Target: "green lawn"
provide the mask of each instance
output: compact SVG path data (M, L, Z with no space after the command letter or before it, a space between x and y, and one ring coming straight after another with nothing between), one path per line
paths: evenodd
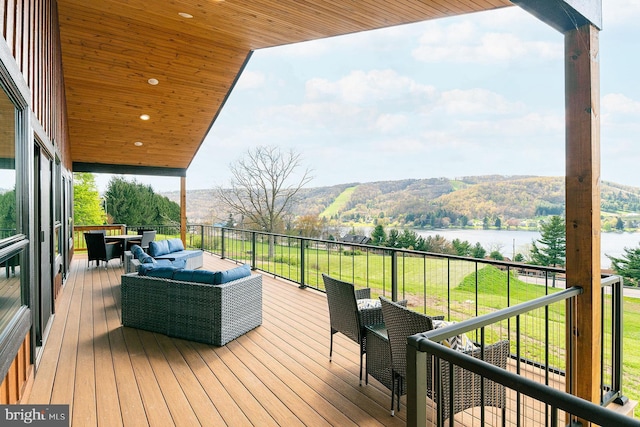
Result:
M490 312L531 300L560 289L527 283L519 279L514 272L509 274L494 267L472 261L431 258L420 256L399 256L397 261L399 282L399 299L408 299L412 309L432 315L444 314L452 320L461 320ZM382 295L390 296L391 291L391 257L377 252L341 252L333 248L318 246L305 248L305 284L323 289L321 274L325 272L332 276L355 283L357 287L370 286L374 297ZM552 304L547 310L538 309L520 317L520 356L541 362L546 348L549 352L550 365L563 369L565 362L565 302ZM640 299L625 298L624 302L623 383L623 394L634 400L640 400L640 357L636 356L640 353ZM269 257L269 246L266 241L256 243L256 268L300 282L300 250L299 246L276 245L272 248L273 256ZM485 333L487 342L508 338L512 341L512 353L516 352L515 318L486 328ZM229 239L225 244L229 252L226 256L238 260L250 261L250 255L245 250L251 247L250 243ZM636 416L640 416L640 410L636 409ZM549 320L545 330L545 319Z

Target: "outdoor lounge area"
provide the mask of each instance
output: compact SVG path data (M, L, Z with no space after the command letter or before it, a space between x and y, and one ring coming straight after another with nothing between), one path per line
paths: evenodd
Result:
M57 306L49 337L41 357L40 366L27 403L36 404L69 403L73 425L231 425L376 425L395 426L406 425L406 396L402 397L400 410L392 417L389 412L389 390L370 375L368 385L359 386L359 353L357 344L341 334L334 335L333 360L329 362L329 313L325 294L309 288L301 289L296 284L263 272L263 324L221 347L169 337L165 335L121 326L120 283L124 268L86 269L86 254L74 256L69 279ZM233 268L237 264L205 252L203 267L212 270ZM529 426L536 419L543 425L544 408L525 405L525 411L519 415ZM456 415L456 425L480 425L479 410L475 408ZM517 425L513 393L507 392L507 425ZM485 425L502 425L500 409L486 408ZM436 415L431 401L426 401L428 418ZM532 370L520 374L533 379L539 374ZM561 387L563 376L552 380Z

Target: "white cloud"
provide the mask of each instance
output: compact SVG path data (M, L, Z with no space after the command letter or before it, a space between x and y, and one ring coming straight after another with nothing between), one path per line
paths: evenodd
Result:
M602 111L603 115L615 113L630 114L640 114L640 102L633 100L622 94L612 93L614 94L608 94L602 97L601 102Z
M603 17L603 26L606 31L607 27L615 25L630 24L637 25L638 18L640 20L640 2L637 0L604 0L602 9Z
M254 89L258 88L263 87L266 79L264 74L259 72L245 70L241 76L236 84L235 89L239 90L248 89Z
M518 36L518 32L490 32L478 27L476 23L469 20L447 24L440 22L433 22L420 38L418 46L412 52L412 56L417 60L430 63L447 61L455 63L471 63L492 64L524 59L530 60L534 57L536 61L557 59L563 56L563 46L561 41L555 42L540 40L526 40Z
M523 110L525 106L520 103L515 103L507 101L502 95L483 89L460 90L458 89L444 92L440 95L439 106L449 114L505 114Z
M379 130L383 132L390 132L404 127L408 123L408 119L405 115L401 114L382 114L376 119L375 127Z
M407 97L430 97L436 90L431 86L420 84L408 77L400 75L393 70L374 70L367 72L359 70L353 71L348 75L334 82L321 78L310 79L306 84L306 98L312 100L317 100L331 98L354 104Z

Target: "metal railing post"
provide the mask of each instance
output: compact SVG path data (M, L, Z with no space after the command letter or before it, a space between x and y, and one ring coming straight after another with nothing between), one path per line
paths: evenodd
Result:
M225 228L221 228L221 259L225 259Z
M409 344L407 348L407 414L406 425L409 427L422 426L426 425L426 407L425 403L427 396L427 375L430 375L427 371L427 353L418 351L417 348Z
M305 250L306 240L302 238L301 237L299 241L300 243L300 277L299 288L306 288L305 281Z
M613 402L622 406L628 401L627 397L622 395L622 381L623 359L623 295L624 289L622 276L618 281L612 285L613 324L613 352L612 356L613 362L613 368L612 389L618 393L618 397Z
M397 251L392 250L391 255L391 295L392 301L398 301L398 289L397 266Z
M205 238L204 240L205 232L205 226L203 225L200 226L201 230L201 250L203 250L204 252L205 246Z
M254 270L256 269L256 250L257 246L256 239L256 233L255 231L251 233L252 237L251 244L251 269Z

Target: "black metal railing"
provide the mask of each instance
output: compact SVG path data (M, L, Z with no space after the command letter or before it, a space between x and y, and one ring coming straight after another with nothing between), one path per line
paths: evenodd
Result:
M372 288L372 297L383 295L395 300L406 299L411 309L431 315L444 314L448 320L462 323L533 301L564 294L565 281L563 269L457 256L268 233L252 230L201 225L188 225L185 244L191 248L199 248L237 262L250 264L252 268L298 283L302 287L311 287L324 292L322 273L354 283L358 287ZM491 341L502 336L510 341L511 356L517 374L534 369L543 385L556 384L564 388L570 349L566 347L566 333L571 321L571 312L565 310L564 305L546 305L537 313L506 320L469 332L477 342L481 335ZM623 403L622 386L622 280L617 276L603 277L602 368L602 405L612 402ZM158 238L179 237L180 228L161 226L144 226L158 231ZM133 233L140 227L125 227Z
M579 418L601 425L629 425L640 426L640 422L564 392L565 383L552 377L565 374L554 368L545 353L544 363L531 364L531 359L522 357L522 353L530 349L530 344L519 339L530 334L523 325L531 324L543 312L545 316L545 330L548 330L552 317L549 313L556 307L567 309L565 328L573 328L574 312L574 298L582 292L581 287L573 287L562 291L445 327L409 337L407 349L407 406L408 414L407 425L414 426L422 425L430 418L438 427L446 424L437 407L444 404L450 407L456 399L462 399L468 386L459 382L453 384L454 375L450 375L449 394L439 393L439 389L428 391L424 384L436 384L434 373L440 371L442 362L448 363L452 373L455 365L480 376L473 387L487 387L486 379L505 386L511 396L505 422L498 416L488 416L483 401L479 402L477 411L464 413L458 417L468 417L470 423L479 422L483 425L552 426L565 425L569 419L574 423ZM449 338L463 334L476 333L482 338L479 343L482 352L491 343L484 339L489 335L489 330L507 322L500 335L492 337L492 341L517 338L515 354L511 353L511 361L508 367L497 367L464 353L447 349L438 343ZM612 375L613 381L602 389L606 391L603 404L622 397L618 365L622 360L620 351L612 350L611 369L618 372ZM430 415L424 403L428 395L436 402ZM621 281L606 279L606 286L621 287ZM621 343L621 331L611 334L613 342ZM564 355L570 354L574 351L570 340ZM433 366L433 372L426 372L425 366ZM448 423L453 426L453 416Z

